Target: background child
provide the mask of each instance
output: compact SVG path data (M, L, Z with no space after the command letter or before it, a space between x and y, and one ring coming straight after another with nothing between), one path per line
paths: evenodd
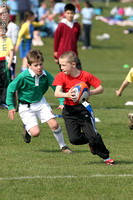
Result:
M7 27L6 23L3 23L3 20L0 19L0 109L4 109L5 107L6 106L2 105L6 103L6 95L7 87L10 82L10 72L9 72L13 58L13 47L12 40L8 37L6 35ZM6 58L8 55L8 63L6 59Z
M116 95L117 97L121 96L123 91L129 84L129 83L133 82L133 68L131 68L127 75L125 79L121 85L119 89L120 90L116 90Z
M92 5L89 1L85 0L84 3L84 8L82 8L81 13L82 17L83 31L84 36L83 41L83 43L82 50L89 49L93 48L91 46L91 35L92 23L92 19L94 16L94 9Z
M61 97L65 98L63 113L62 112L65 123L69 140L72 144L76 145L89 144L90 146L91 151L94 155L96 154L100 157L104 159L105 164L112 165L114 164L114 160L109 158L109 152L107 148L105 146L102 140L101 136L97 131L94 124L91 116L87 109L81 104L77 104L73 101L75 98L75 93L73 93L72 88L75 84L82 81L86 83L90 89L91 85L92 86L96 89L90 90L90 95L95 95L99 94L103 92L103 88L101 85L101 81L97 78L88 72L77 69L76 64L78 63L78 59L75 53L70 51L68 51L61 55L59 59L59 64L60 62L62 72L61 72L56 76L54 80L53 85L56 86L55 95L57 98Z
M15 0L10 0L6 1L6 3L10 10L10 16L9 14L10 20L11 22L15 22L16 21L16 17L18 12L18 2Z
M9 85L7 93L7 97L6 101L8 106L9 112L8 116L9 116L12 121L14 119L15 109L13 103L13 95L17 90L18 94L19 110L19 114L24 125L26 131L23 135L24 141L29 144L31 140L31 136L35 137L39 136L40 132L39 125L38 127L37 116L41 122L42 123L43 123L47 122L56 139L59 144L60 148L63 153L73 153L66 145L64 141L62 131L57 121L56 120L54 115L50 106L43 95L45 94L49 86L54 90L55 89L52 85L53 79L52 75L45 70L44 72L43 67L43 57L42 53L38 50L31 50L27 53L27 57L28 65L29 69L26 70L18 75ZM61 107L60 105L59 108Z
M66 4L65 9L64 7L65 12L64 14L66 18L61 21L58 26L55 32L54 39L54 54L55 62L58 63L58 60L61 54L67 51L72 51L78 56L77 46L77 42L80 34L80 27L79 23L78 23L73 20L75 12L75 6L72 4Z
M133 68L131 68L127 75L125 79L121 85L119 89L120 90L116 90L116 95L117 97L121 96L123 91L129 84L133 82ZM133 113L130 113L129 112L128 117L130 121L129 125L129 129L133 130Z
M21 71L23 71L27 69L27 61L26 56L27 52L31 49L31 47L33 36L34 27L40 26L44 23L43 21L37 22L34 21L35 19L34 13L31 11L26 11L24 17L25 15L25 23L22 25L18 35L18 38L16 46L16 51L18 51L19 46L20 48L20 58L24 59L22 60L22 64Z

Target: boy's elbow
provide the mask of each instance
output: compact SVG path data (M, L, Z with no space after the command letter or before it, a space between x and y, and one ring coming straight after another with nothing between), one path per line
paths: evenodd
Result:
M58 95L56 91L55 90L54 96L57 97L58 97Z
M100 84L99 89L99 93L103 93L104 91L104 89Z
M104 88L102 87L101 93L105 92L104 91Z

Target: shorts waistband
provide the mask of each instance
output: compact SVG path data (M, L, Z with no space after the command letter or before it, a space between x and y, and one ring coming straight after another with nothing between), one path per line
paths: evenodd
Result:
M6 57L0 57L0 61L5 60L6 60Z
M27 104L29 109L31 104L31 103L24 101L18 100L19 103L23 104Z

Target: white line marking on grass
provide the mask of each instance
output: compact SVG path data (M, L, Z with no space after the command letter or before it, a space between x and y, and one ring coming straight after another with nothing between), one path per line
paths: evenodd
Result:
M99 178L114 177L133 177L133 174L117 174L119 175L115 174L117 175L113 174L108 175L100 174L95 174L97 175L83 176L75 176L71 175L63 176L28 176L12 177L6 177L0 178L0 181L5 180L16 180L31 179L63 179L67 178L65 179L80 178L94 178L101 177Z

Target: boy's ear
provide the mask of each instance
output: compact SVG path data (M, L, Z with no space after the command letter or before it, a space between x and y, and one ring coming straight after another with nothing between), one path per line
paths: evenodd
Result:
M76 67L76 62L72 62L73 67Z
M27 64L27 65L29 69L31 65L29 64Z

